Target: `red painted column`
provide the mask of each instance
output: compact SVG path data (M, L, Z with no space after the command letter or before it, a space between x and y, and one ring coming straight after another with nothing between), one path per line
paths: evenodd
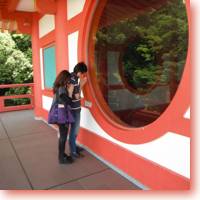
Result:
M42 99L41 82L41 78L40 61L40 55L39 38L39 29L38 22L39 18L37 14L34 14L33 16L32 33L32 57L34 76L34 84L35 82L34 89L34 101L35 105L34 106L35 116L41 116L42 103Z
M57 1L57 10L55 20L55 34L56 52L56 63L57 73L64 69L68 69L68 62L67 47L68 49L67 33L65 27L65 25L67 21L67 1L65 0L59 0L61 1Z
M39 0L36 0L35 3L36 7L38 12L42 14L55 14L56 12L56 5L55 7L56 3L55 0L41 0L43 1Z

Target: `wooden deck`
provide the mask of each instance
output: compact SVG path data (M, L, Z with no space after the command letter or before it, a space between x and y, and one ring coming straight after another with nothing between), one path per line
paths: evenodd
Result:
M121 190L138 190L139 188L129 181L111 169L86 151L82 152L85 156L76 160L73 164L63 165L59 165L57 157L57 131L52 128L42 121L34 119L34 115L32 110L27 110L23 111L19 111L0 113L0 190L17 190L21 189L40 190L44 189L47 190Z

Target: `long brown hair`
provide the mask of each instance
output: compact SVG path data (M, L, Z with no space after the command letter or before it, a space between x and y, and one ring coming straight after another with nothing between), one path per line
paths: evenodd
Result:
M64 70L60 72L57 77L54 83L53 88L53 93L55 94L59 87L66 87L68 82L69 82L70 78L70 73L66 70Z

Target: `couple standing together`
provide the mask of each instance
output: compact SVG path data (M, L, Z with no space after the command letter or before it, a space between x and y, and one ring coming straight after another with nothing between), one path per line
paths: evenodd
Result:
M87 71L87 67L85 63L84 62L80 62L74 67L74 71L71 74L66 70L61 71L58 75L54 83L53 89L54 97L53 103L56 102L61 106L65 106L66 107L70 105L72 114L74 119L74 121L70 126L69 135L69 139L70 155L65 154L65 146L67 138L69 126L69 123L61 124L57 124L59 128L59 132L58 149L58 155L59 163L62 164L66 164L71 163L75 160L74 159L84 156L79 152L83 150L82 148L76 145L76 139L79 131L80 125L81 100L81 90L87 81L86 75Z

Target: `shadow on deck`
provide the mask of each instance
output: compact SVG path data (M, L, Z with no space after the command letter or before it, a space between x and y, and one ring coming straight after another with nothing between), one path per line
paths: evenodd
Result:
M85 150L83 153L85 157L77 159L73 164L63 165L59 165L57 157L57 131L52 128L42 121L35 120L34 115L32 110L27 110L25 111L18 111L14 112L0 113L0 190L21 189L28 189L32 190L39 189L49 189L53 190L57 189L72 190L85 190L89 189L96 190L138 190L139 188L98 160Z

